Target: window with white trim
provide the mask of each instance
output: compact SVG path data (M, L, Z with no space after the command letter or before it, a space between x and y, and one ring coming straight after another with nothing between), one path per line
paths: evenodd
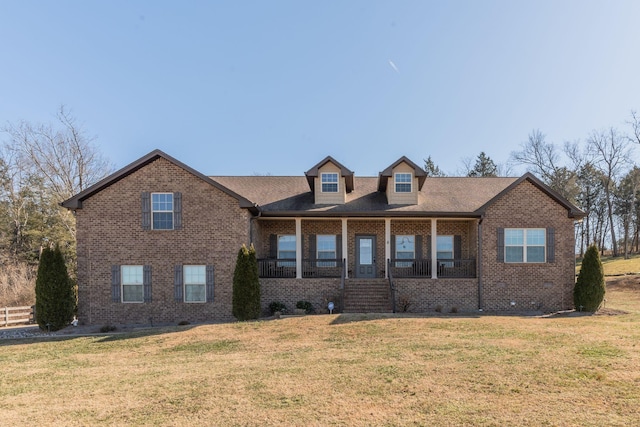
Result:
M316 255L318 260L325 259L335 260L337 258L336 245L336 235L316 235ZM336 261L326 261L324 262L317 262L317 267L336 267Z
M183 265L183 272L184 294L184 302L206 302L206 265Z
M321 173L321 191L324 193L338 193L338 173Z
M154 230L172 230L174 227L173 214L174 216L174 206L173 193L152 193L152 225Z
M412 193L412 173L395 173L395 193Z
M296 257L296 235L279 235L277 243L277 258L282 259L291 260L286 262L278 262L278 266L291 267L295 267L296 263L295 261Z
M143 265L122 265L121 269L122 303L140 303L144 302L143 275Z
M412 260L415 259L415 235L396 235L395 240L395 255L396 259L408 259ZM411 267L412 262L396 262L396 267Z
M507 229L504 230L505 258L505 262L510 263L544 263L546 258L546 229L540 228Z

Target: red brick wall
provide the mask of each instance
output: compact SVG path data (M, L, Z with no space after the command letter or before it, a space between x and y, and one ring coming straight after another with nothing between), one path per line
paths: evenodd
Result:
M487 211L482 226L483 252L483 285L484 309L489 310L505 311L538 309L549 311L572 308L572 292L575 280L574 220L568 217L568 211L528 181L524 181L492 205ZM512 228L542 228L553 227L555 231L555 262L536 264L511 264L497 261L497 227Z
M77 211L78 270L79 292L79 322L86 324L150 323L173 323L185 320L189 322L231 319L232 280L238 249L242 243L249 243L249 213L244 209L239 208L238 201L197 177L164 159L160 158L96 194L83 202L83 208ZM176 264L215 265L215 299L213 303L187 303L174 301L173 269ZM182 208L183 228L179 230L157 230L143 231L141 225L141 194L145 192L182 192ZM111 265L152 265L152 303L124 303L111 301Z

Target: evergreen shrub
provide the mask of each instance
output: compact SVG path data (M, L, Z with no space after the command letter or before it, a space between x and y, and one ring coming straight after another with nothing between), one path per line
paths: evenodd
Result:
M63 255L60 249L57 245L54 249L44 248L41 255L36 280L36 321L41 329L55 331L66 327L73 319L76 306L76 298L75 285L69 275Z
M235 318L240 321L250 320L259 318L261 310L260 293L260 287L256 254L255 249L252 244L248 249L245 244L239 249L233 280L232 313Z
M581 311L594 312L598 310L603 301L606 290L603 267L600 259L599 252L596 246L592 245L587 250L583 259L581 267L574 289L573 295L575 309Z

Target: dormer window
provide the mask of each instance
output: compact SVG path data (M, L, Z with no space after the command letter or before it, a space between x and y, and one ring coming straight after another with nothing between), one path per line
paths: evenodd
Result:
M412 173L395 173L395 193L412 193Z
M338 173L321 173L321 191L324 193L338 193Z

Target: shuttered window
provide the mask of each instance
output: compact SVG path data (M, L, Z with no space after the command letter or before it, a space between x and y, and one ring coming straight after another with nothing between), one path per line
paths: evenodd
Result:
M143 192L141 196L142 214L142 226L143 230L178 230L182 228L182 198L180 192L168 193L155 193Z
M546 260L547 244L547 230L543 228L522 228L520 229L508 228L504 230L504 262L511 263L544 263Z
M135 303L152 302L152 291L151 266L147 265L115 265L111 267L112 302Z

